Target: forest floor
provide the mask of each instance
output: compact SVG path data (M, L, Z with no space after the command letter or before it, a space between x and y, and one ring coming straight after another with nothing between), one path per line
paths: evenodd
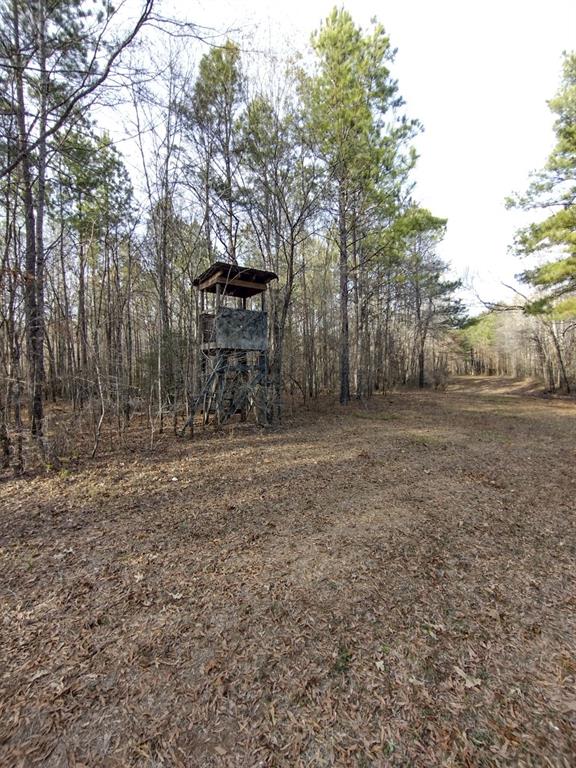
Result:
M530 387L504 380L477 378L453 382L445 392L403 392L375 398L370 404L298 414L279 430L231 429L189 441L169 437L153 452L117 453L81 463L76 469L0 482L0 763L3 767L238 766L316 766L575 766L576 752L576 403L530 396Z

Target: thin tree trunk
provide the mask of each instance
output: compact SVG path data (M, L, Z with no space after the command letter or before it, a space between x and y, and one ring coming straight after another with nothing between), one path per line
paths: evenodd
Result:
M15 74L17 103L18 151L22 158L20 165L22 184L22 195L24 206L25 228L25 257L24 300L25 308L28 364L29 406L32 434L39 437L43 434L43 324L41 314L42 308L39 304L38 272L37 237L37 229L33 190L33 185L28 146L28 131L26 123L26 104L24 92L23 65L20 50L19 3L13 0L14 43L18 53L16 57L17 64Z
M346 215L346 193L343 182L341 182L339 192L339 271L340 293L340 403L344 405L348 403L350 399L349 360L349 330L348 307L348 261Z

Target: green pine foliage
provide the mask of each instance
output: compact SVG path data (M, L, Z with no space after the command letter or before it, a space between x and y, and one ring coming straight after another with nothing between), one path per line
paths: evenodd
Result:
M554 125L556 143L543 169L535 175L525 195L510 199L507 205L528 209L541 209L553 211L541 221L533 223L518 232L515 243L517 252L521 255L541 254L550 259L534 268L525 270L521 276L526 283L536 289L539 296L526 308L530 314L547 314L560 320L576 316L576 297L571 295L576 289L576 52L564 55L563 75L560 90L548 105L556 117Z

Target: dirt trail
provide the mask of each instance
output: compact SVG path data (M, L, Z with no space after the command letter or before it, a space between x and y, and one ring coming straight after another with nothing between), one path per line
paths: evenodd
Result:
M479 378L454 382L446 392L401 393L326 414L305 414L278 432L243 431L192 442L167 439L158 453L108 457L89 463L77 471L0 483L0 765L5 766L286 766L573 766L576 762L576 404L525 396L517 383Z

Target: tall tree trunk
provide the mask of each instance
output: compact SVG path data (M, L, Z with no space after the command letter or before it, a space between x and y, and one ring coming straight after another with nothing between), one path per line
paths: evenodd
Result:
M559 369L559 375L562 391L570 395L571 389L565 363L563 353L554 324L553 322L547 322L546 327L550 336L557 358Z
M338 218L339 230L339 271L340 293L340 404L347 404L350 399L349 358L349 329L348 306L348 262L346 212L346 191L343 182L340 182L339 195L339 214Z
M13 0L14 43L17 51L15 76L17 104L18 151L22 158L20 166L25 223L25 263L24 290L28 367L29 407L32 435L41 436L43 428L43 320L41 315L43 306L38 303L43 291L38 282L42 276L38 274L38 266L42 264L42 257L38 258L37 247L43 240L37 238L37 228L30 155L28 148L28 131L26 121L26 104L24 92L23 59L20 49L19 2ZM38 184L40 189L40 178Z

